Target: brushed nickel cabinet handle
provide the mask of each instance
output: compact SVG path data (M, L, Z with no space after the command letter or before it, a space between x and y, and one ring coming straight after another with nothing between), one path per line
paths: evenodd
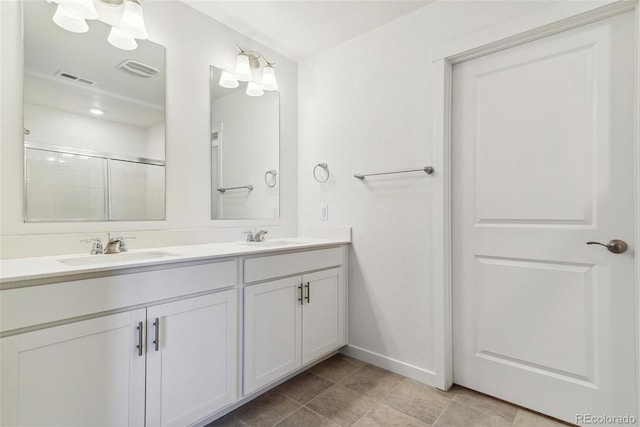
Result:
M306 291L306 295L305 300L306 298L307 303L310 303L310 282L307 282L306 286L305 284Z
M155 351L159 351L159 337L160 325L159 318L155 318L155 320L153 324L154 328L154 338L153 343L155 347Z
M143 354L143 323L144 322L140 321L137 326L138 334L138 343L136 347L137 347L138 351L138 356L142 356Z
M627 243L623 241L618 239L615 239L606 244L598 242L591 241L586 243L588 245L600 245L605 247L611 252L615 254L620 254L625 252L628 248Z

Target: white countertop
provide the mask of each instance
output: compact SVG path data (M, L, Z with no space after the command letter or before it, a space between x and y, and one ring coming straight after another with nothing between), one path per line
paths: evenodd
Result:
M159 252L169 253L161 257L145 259L135 259L125 260L118 255L104 255L70 254L64 255L0 260L0 284L10 284L17 282L41 279L59 278L81 274L98 273L139 267L156 266L164 264L266 253L316 248L345 244L349 244L351 240L339 239L297 238L270 239L263 243L232 242L151 248L131 250L127 254ZM67 265L60 261L69 260L88 263L81 265ZM97 263L90 263L94 258Z

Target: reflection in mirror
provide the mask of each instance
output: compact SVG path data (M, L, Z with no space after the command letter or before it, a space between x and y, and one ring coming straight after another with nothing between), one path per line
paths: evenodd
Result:
M246 83L234 89L224 88L218 84L222 70L211 66L211 77L212 133L211 138L212 219L254 219L279 217L279 189L280 185L279 162L279 93L275 91L265 91L263 96L253 97L245 95Z
M136 50L126 51L111 46L106 40L111 26L97 20L88 21L90 31L80 34L67 31L54 24L52 18L57 4L43 1L23 1L24 21L24 82L25 222L137 220L160 220L165 218L165 47L140 39Z

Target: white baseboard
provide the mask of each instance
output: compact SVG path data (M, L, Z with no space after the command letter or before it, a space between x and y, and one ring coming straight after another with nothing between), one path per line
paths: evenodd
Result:
M342 348L340 352L344 354L381 368L385 369L423 383L436 388L438 385L436 373L407 363L351 345Z

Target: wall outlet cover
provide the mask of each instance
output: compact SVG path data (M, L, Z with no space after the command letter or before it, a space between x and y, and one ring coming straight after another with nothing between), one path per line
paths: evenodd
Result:
M328 205L326 204L321 204L320 207L320 220L322 220L324 221L328 220Z

